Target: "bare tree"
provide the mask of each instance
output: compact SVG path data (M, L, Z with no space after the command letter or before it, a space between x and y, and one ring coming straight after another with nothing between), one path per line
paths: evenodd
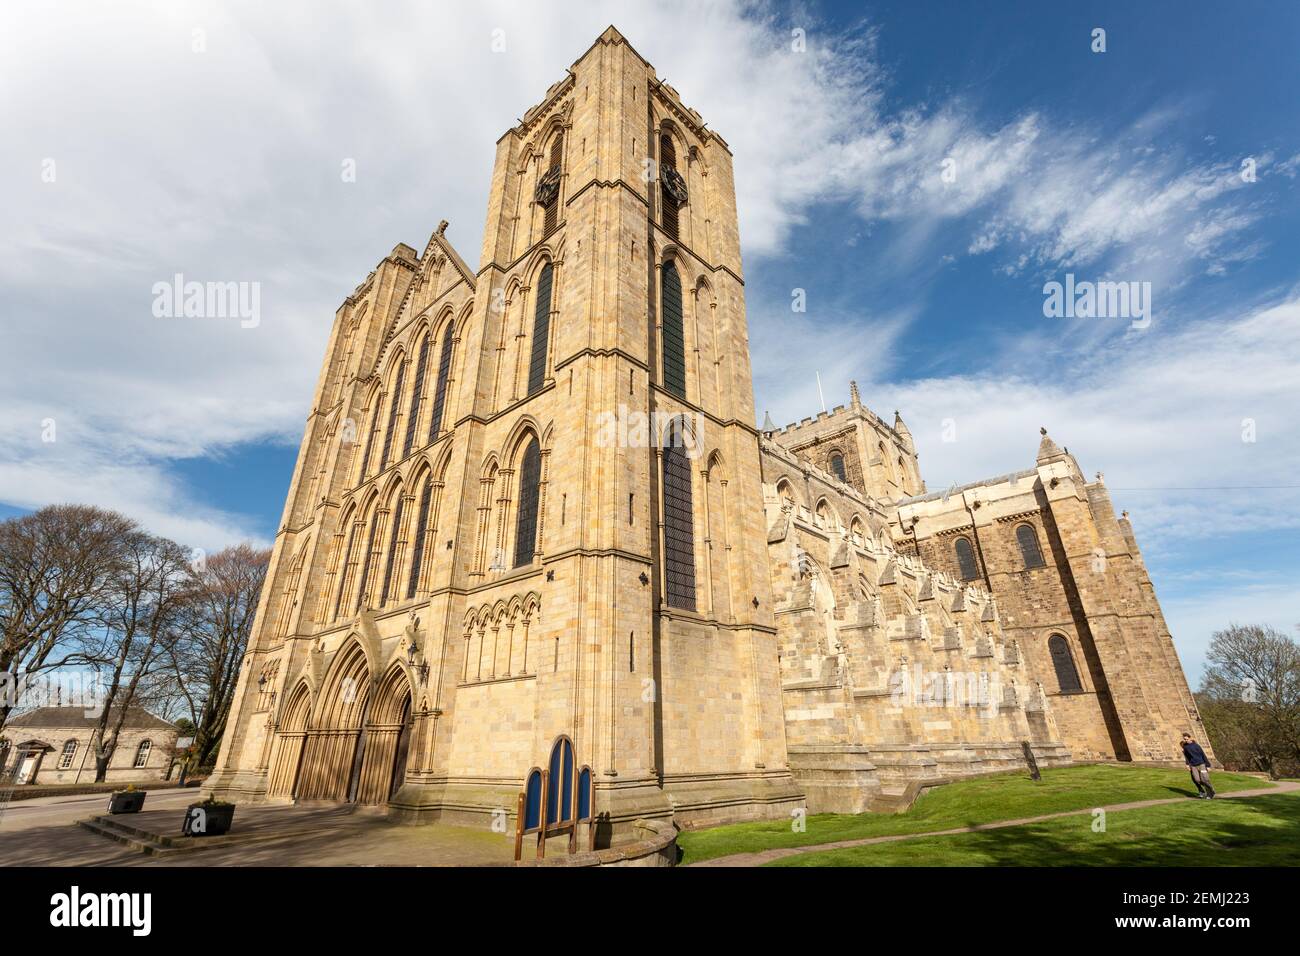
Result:
M0 695L0 729L4 725L23 688L39 671L56 669L74 658L64 653L94 623L110 582L110 571L120 556L122 543L137 528L131 520L115 512L82 505L52 505L29 514L0 522L0 675L12 692Z
M188 710L195 728L192 760L196 766L205 766L214 760L225 727L269 562L271 551L241 544L210 555L203 566L193 571L192 592L180 639L169 650L169 677Z
M1198 695L1202 715L1218 758L1231 768L1266 772L1275 778L1300 771L1300 645L1286 635L1270 627L1233 625L1214 634L1207 656L1207 670Z
M106 684L97 729L92 739L95 746L96 782L103 781L129 710L139 704L138 691L167 659L182 630L189 603L194 599L189 550L167 539L136 531L127 535L110 576L109 590L100 616L101 631L96 645L87 644L83 654L106 673Z

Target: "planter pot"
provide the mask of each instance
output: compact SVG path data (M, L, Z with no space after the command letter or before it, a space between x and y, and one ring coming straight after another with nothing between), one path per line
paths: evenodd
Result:
M213 805L201 803L190 804L187 809L182 828L183 835L195 837L223 835L228 832L232 824L235 807L231 805Z
M118 791L111 794L108 810L110 814L131 813L141 812L146 796L146 791Z

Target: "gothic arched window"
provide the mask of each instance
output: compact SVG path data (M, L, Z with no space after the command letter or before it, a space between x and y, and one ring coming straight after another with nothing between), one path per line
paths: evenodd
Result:
M1021 524L1016 529L1016 536L1024 567L1029 568L1041 567L1045 564L1039 543L1038 537L1033 527L1028 524Z
M391 401L389 407L389 413L379 470L381 471L389 464L395 429L398 417L398 410L402 397L406 362L403 358L398 360L398 366Z
M664 537L666 581L666 599L669 607L696 610L696 590L691 462L686 450L684 427L681 419L677 418L670 424L663 453Z
M403 458L409 456L413 449L420 409L422 404L428 356L430 333L426 333L422 338L417 357L412 396L408 412L408 419L403 449Z
M76 739L69 739L64 744L57 769L68 769L71 765L75 756L78 746Z
M416 527L412 542L412 556L406 597L410 599L416 597L426 546L426 540L428 532L433 485L431 478L426 478L418 507Z
M527 395L531 396L540 390L545 383L551 307L553 272L552 264L548 261L538 276L535 312L529 369Z
M676 157L675 146L671 134L665 133L660 136L660 174L662 205L662 226L666 234L674 240L678 238L679 226L679 204L673 192L666 184L667 180L676 175Z
M146 767L152 745L150 740L146 739L140 742L136 754L133 767L137 769Z
M516 522L516 538L514 568L532 563L536 551L541 469L540 445L534 436L529 442L523 454L519 471L519 503Z
M864 533L864 526L860 516L854 515L850 522L850 535L859 544L863 543Z
M443 335L439 360L438 377L435 393L431 418L429 439L431 443L436 440L441 429L451 368L454 331L454 324L449 322Z
M972 544L968 538L958 537L955 542L954 546L962 580L967 581L976 580L979 576L978 568Z
M662 268L662 331L663 353L663 385L668 391L682 399L686 399L686 373L683 326L682 289L679 275L674 263L668 262Z
M1060 691L1064 693L1082 691L1081 681L1066 639L1061 634L1054 634L1049 638L1048 645L1050 654L1055 671Z
M401 530L404 507L404 496L399 493L393 521L393 531L386 563L379 606L382 607L386 605L390 593L398 545L398 540Z
M830 457L829 463L831 472L841 481L847 483L847 476L843 456L838 452L833 452Z

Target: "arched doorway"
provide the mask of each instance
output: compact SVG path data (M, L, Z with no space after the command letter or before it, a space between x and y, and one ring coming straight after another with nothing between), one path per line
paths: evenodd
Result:
M298 783L307 731L311 702L311 697L306 683L302 682L295 689L286 708L280 725L268 783L268 797L293 797Z
M410 683L402 666L396 663L389 671L378 690L362 731L357 757L351 798L361 805L381 805L386 803L404 779L411 734L412 695Z
M402 725L397 742L390 784L388 790L388 799L392 799L404 781L408 758L412 731L411 720L411 700L409 694L405 701L402 716Z
M295 796L300 799L345 801L352 798L356 792L357 772L365 747L363 729L371 696L368 660L360 645L353 643L334 664L322 690L314 727L307 733Z

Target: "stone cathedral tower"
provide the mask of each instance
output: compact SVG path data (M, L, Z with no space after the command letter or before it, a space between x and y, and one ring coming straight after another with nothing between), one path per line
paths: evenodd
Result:
M400 244L339 307L212 789L241 799L344 800L383 805L405 819L487 823L495 810L510 810L527 769L544 763L556 737L567 734L597 780L596 802L616 832L638 817L674 816L682 823L781 815L803 802L788 768L732 170L728 146L611 26L497 145L481 259L473 270L454 251L441 224L420 255Z

